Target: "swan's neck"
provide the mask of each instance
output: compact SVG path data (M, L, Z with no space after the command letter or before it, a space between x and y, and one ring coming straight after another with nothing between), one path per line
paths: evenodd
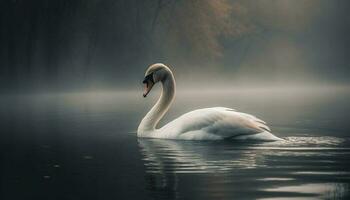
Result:
M157 102L142 120L138 128L138 134L144 136L146 136L143 134L150 134L154 132L156 128L157 125L164 115L168 110L174 98L175 94L175 80L173 75L171 71L169 71L161 82L162 86L162 92L160 97Z

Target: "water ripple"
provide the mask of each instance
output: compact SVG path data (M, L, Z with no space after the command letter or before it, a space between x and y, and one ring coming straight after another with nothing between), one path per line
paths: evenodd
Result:
M235 169L270 168L298 168L307 164L312 165L316 163L325 163L328 165L337 165L337 160L331 157L337 154L350 154L350 147L342 146L346 139L331 137L288 137L283 141L263 143L231 142L203 142L181 141L154 139L140 139L138 140L147 171L152 172L161 170L161 169L175 173L209 173L228 172ZM324 168L329 166L319 166L319 168Z
M284 141L259 143L255 142L222 141L218 142L179 141L154 139L139 139L138 143L146 170L147 179L152 180L152 190L161 191L171 186L175 193L179 188L178 182L179 176L202 178L202 182L216 187L205 187L206 191L214 199L227 195L238 198L240 193L251 194L252 198L275 199L285 198L298 199L339 199L349 194L349 187L350 173L348 167L350 160L345 158L350 158L350 147L348 139L332 137L287 137ZM154 186L154 179L163 184ZM207 179L205 178L214 176L214 178ZM233 187L226 188L227 184ZM248 185L242 188L241 185Z

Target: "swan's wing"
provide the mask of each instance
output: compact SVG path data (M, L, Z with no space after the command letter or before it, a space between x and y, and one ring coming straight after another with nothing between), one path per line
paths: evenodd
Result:
M242 135L249 135L259 133L270 130L264 121L253 116L245 113L238 112L233 109L221 107L216 107L214 108L208 108L192 111L181 116L165 126L161 129L162 133L160 133L166 137L175 137L183 139L190 137L190 139L204 139L202 138L195 138L198 137L211 137L211 139L218 139L234 137Z

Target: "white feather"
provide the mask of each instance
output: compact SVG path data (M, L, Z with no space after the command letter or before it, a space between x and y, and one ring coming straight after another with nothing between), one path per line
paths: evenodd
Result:
M210 140L235 139L250 139L275 140L277 137L271 137L266 133L272 134L267 131L271 130L257 118L251 115L245 113L237 112L232 109L221 107L217 107L213 108L207 108L195 110L187 113L172 121L156 131L153 136L157 138L177 139L188 140ZM251 137L253 135L264 132L267 137Z

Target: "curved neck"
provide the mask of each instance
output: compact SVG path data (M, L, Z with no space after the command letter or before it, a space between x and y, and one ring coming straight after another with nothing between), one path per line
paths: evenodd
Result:
M138 134L142 134L153 131L155 130L157 125L164 115L168 110L174 98L175 94L175 80L173 75L171 71L168 71L163 80L161 80L162 88L162 92L160 97L157 102L142 120L138 128Z

